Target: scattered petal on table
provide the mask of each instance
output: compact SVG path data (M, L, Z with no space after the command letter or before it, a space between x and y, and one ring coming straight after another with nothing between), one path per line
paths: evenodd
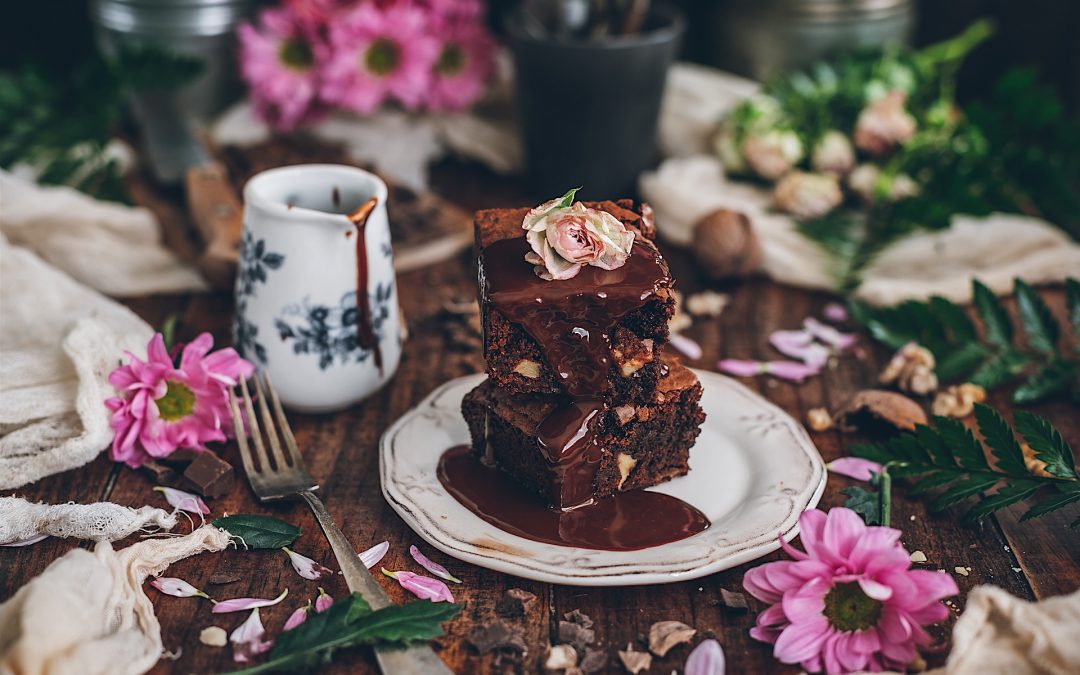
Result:
M771 361L763 364L765 373L796 383L800 383L808 377L816 375L820 372L821 368L802 363L790 361Z
M165 594L176 597L198 597L209 598L209 596L184 580L177 578L169 578L159 577L151 580L150 585Z
M718 364L718 368L723 372L742 377L750 377L758 375L764 372L762 363L750 360L732 359L723 359Z
M169 504L177 509L191 513L206 515L210 514L210 509L199 496L194 494L170 487L155 486L152 490L161 492Z
M454 576L443 566L429 559L414 545L410 547L410 554L415 561L428 571L440 578L459 584L463 582Z
M396 579L402 587L408 590L421 599L428 599L434 602L446 601L451 603L455 601L447 585L439 580L405 571L391 572L382 567L382 573L387 576Z
M386 554L389 548L389 541L384 541L370 548L365 551L358 554L363 564L369 569L379 563Z
M0 546L7 547L21 547L31 545L50 537L46 534L39 534L28 538L0 544Z
M297 553L286 546L281 549L287 554L294 569L301 577L310 580L318 580L333 574L334 571L324 566L312 559Z
M259 610L256 606L252 611L248 619L230 634L229 640L233 645L233 657L235 662L246 663L254 656L268 651L273 646L273 641L265 639L265 631L259 615Z
M827 466L829 472L841 475L858 480L865 481L869 481L874 473L880 473L882 469L882 465L867 459L856 457L842 457L830 462Z
M702 642L688 655L684 669L684 675L725 675L726 663L724 652L719 642L714 639L709 639Z
M245 598L238 598L222 601L215 604L212 610L213 613L227 613L247 610L262 607L266 607L278 604L288 595L287 587L280 595L273 599Z
M701 347L697 342L686 336L674 332L669 334L669 340L670 344L688 358L692 360L700 359L703 355L703 351Z
M828 320L835 323L842 323L848 320L849 316L847 308L839 302L831 302L826 304L823 310L823 316Z
M856 334L843 333L833 327L823 323L812 317L807 317L804 321L804 328L820 341L825 343L838 352L844 351L854 346L857 340Z
M331 607L334 602L333 598L321 587L319 587L318 592L319 593L314 606L317 613L323 612Z
M827 362L830 354L829 348L815 341L812 335L806 331L784 331L774 331L769 337L770 344L778 351L786 356L799 359L809 366L821 369Z
M283 632L292 630L303 623L307 619L309 611L313 608L310 601L303 606L296 609L288 618L283 627Z

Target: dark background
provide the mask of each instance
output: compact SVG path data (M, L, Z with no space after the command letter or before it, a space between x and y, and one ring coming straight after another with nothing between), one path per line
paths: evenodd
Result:
M960 99L966 99L984 93L1004 70L1011 66L1035 66L1046 82L1056 88L1073 112L1080 109L1080 2L1073 0L919 0L914 44L922 45L955 35L974 20L986 16L997 19L998 31L994 38L976 50L966 61L960 77ZM8 5L6 21L0 22L0 68L12 68L29 61L44 64L59 77L85 58L92 45L87 3L81 0L47 0L43 2L25 2ZM688 16L688 35L683 47L685 59L704 61L715 35L716 15L728 0L675 0ZM494 22L517 0L489 0Z

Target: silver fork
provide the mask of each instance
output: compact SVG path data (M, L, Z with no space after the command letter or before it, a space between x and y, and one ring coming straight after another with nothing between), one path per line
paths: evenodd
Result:
M257 497L264 502L299 496L310 506L335 555L350 592L358 592L375 611L393 603L363 564L314 491L319 487L306 468L276 392L267 373L256 373L253 378L263 425L262 431L245 381L240 383L247 424L252 443L248 442L239 404L234 391L229 392L232 416L243 464L251 486ZM401 649L375 647L375 656L381 670L387 675L453 675L429 646L421 645ZM269 455L261 437L264 431L271 450ZM267 390L273 409L273 416L267 401Z

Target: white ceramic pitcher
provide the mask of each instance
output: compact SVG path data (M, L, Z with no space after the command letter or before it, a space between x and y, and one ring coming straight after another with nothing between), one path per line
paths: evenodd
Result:
M361 401L386 383L396 370L401 354L400 321L386 204L387 186L377 176L354 167L335 165L297 165L270 169L251 178L244 187L244 225L241 258L237 276L234 340L239 352L269 373L284 405L303 412L328 412ZM365 221L348 217L373 198L377 201Z

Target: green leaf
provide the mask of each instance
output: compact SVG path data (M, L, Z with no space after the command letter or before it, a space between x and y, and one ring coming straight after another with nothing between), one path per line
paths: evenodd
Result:
M251 514L237 514L216 519L211 524L225 530L243 546L253 549L277 549L289 546L294 543L301 533L301 528L273 517Z
M1080 502L1080 483L1059 483L1058 488L1058 493L1042 500L1026 512L1020 518L1021 522L1044 515L1073 503ZM1076 523L1072 523L1071 527L1077 527Z
M417 601L404 605L392 605L373 612L357 593L337 602L324 612L313 614L298 627L279 636L269 654L268 662L236 672L232 675L277 672L316 672L321 665L329 662L335 650L365 644L388 643L404 643L426 640L442 635L442 623L454 617L463 606L455 604Z
M952 449L953 458L955 465L961 468L976 471L981 470L985 471L989 469L982 445L977 441L972 432L963 425L959 420L937 416L935 420L936 429L945 444Z
M926 449L931 461L935 466L942 467L949 467L953 466L952 452L943 439L934 429L926 425L920 424L916 424L915 435L919 442Z
M1010 427L1003 417L990 407L982 404L976 404L974 411L979 430L992 454L997 460L996 466L998 470L1016 476L1024 476L1029 474L1026 468L1022 451Z
M1014 282L1014 289L1017 301L1019 314L1030 344L1033 348L1044 353L1053 354L1057 352L1057 345L1060 329L1051 312L1037 292L1018 277Z
M1070 321L1074 333L1078 340L1080 340L1080 282L1075 278L1066 278L1065 284L1068 312Z
M884 464L897 459L894 453L890 452L886 444L853 443L848 446L848 451L855 456L874 461L880 464Z
M1015 378L1025 369L1030 362L1030 358L1021 353L1010 349L1001 352L985 362L979 368L968 380L972 383L981 386L988 390L996 388Z
M971 342L976 339L977 333L973 323L964 309L946 298L939 296L932 296L929 301L931 311L940 320L947 332L951 342Z
M964 519L969 522L977 522L982 520L993 512L1026 499L1036 492L1042 485L1039 481L1031 480L1021 480L1009 483L981 501L965 514Z
M933 472L926 477L918 480L909 491L910 495L917 496L944 487L967 474L956 470L939 470Z
M1078 474L1072 449L1057 430L1045 419L1026 411L1017 411L1014 422L1016 429L1035 453L1036 458L1046 462L1045 471L1060 478L1080 481L1080 474Z
M867 525L878 526L883 524L879 494L854 485L840 491L849 498L842 505L857 513Z
M970 476L950 487L930 504L930 509L936 512L951 507L968 498L979 494L1001 481L1005 477L1000 475L983 475Z
M569 189L560 199L556 206L559 208L566 208L572 206L576 193L582 188L580 187Z
M973 301L986 331L986 337L990 342L1002 347L1010 347L1012 343L1013 332L1011 323L1005 308L991 290L978 280L973 280Z
M941 381L952 381L963 378L971 373L984 362L989 354L989 350L980 343L972 341L964 343L954 350L942 355L935 354L938 361L935 371Z
M1064 359L1058 359L1051 362L1032 375L1013 392L1012 401L1017 404L1031 404L1053 395L1063 393L1076 386L1076 380L1080 370L1080 364L1074 361L1068 361Z

